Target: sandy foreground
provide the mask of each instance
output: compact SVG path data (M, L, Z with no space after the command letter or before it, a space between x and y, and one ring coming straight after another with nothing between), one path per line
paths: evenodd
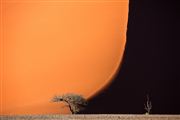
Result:
M120 114L90 114L84 115L80 114L82 115L21 115L15 116L11 115L7 116L0 116L0 120L180 120L180 115L142 115Z

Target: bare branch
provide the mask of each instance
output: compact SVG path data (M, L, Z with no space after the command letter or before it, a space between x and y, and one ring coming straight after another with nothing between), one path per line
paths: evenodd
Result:
M145 109L147 114L150 114L152 108L152 104L150 100L148 94L147 97L146 104L144 104L145 108L143 109Z

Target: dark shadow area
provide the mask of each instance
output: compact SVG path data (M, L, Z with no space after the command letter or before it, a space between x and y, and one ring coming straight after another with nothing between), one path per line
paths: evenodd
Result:
M138 114L145 113L144 104L146 99L146 95L149 94L152 104L152 113L159 114L180 114L180 47L180 26L180 22L178 10L179 5L177 0L173 1L157 0L130 0L129 11L129 18L127 36L127 41L124 59L122 64L121 69L115 79L108 88L104 90L91 100L90 99L87 109L82 113L96 113L100 114L104 113L113 114L134 114L132 113Z

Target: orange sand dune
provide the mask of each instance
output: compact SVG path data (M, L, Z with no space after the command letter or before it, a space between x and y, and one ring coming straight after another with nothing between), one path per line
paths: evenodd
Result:
M65 1L59 0L53 1L45 0L2 0L1 7L1 16L2 20L1 31L1 93L1 114L40 114L61 113L68 113L68 108L62 108L63 104L57 104L49 102L52 97L57 94L74 93L83 95L86 98L90 98L109 84L119 67L121 62L125 46L128 15L128 0L118 0L114 1L96 0Z

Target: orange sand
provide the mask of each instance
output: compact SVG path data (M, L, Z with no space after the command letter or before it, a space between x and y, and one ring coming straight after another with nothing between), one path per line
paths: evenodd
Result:
M58 0L54 1L46 0L2 0L1 5L1 17L2 23L1 28L3 37L1 37L1 105L1 114L42 114L65 113L69 113L68 109L62 107L62 104L51 103L50 100L53 96L57 94L74 93L83 95L86 98L90 98L109 84L119 67L121 62L125 46L128 15L128 0L105 1L105 0L78 0L64 0L66 1Z

